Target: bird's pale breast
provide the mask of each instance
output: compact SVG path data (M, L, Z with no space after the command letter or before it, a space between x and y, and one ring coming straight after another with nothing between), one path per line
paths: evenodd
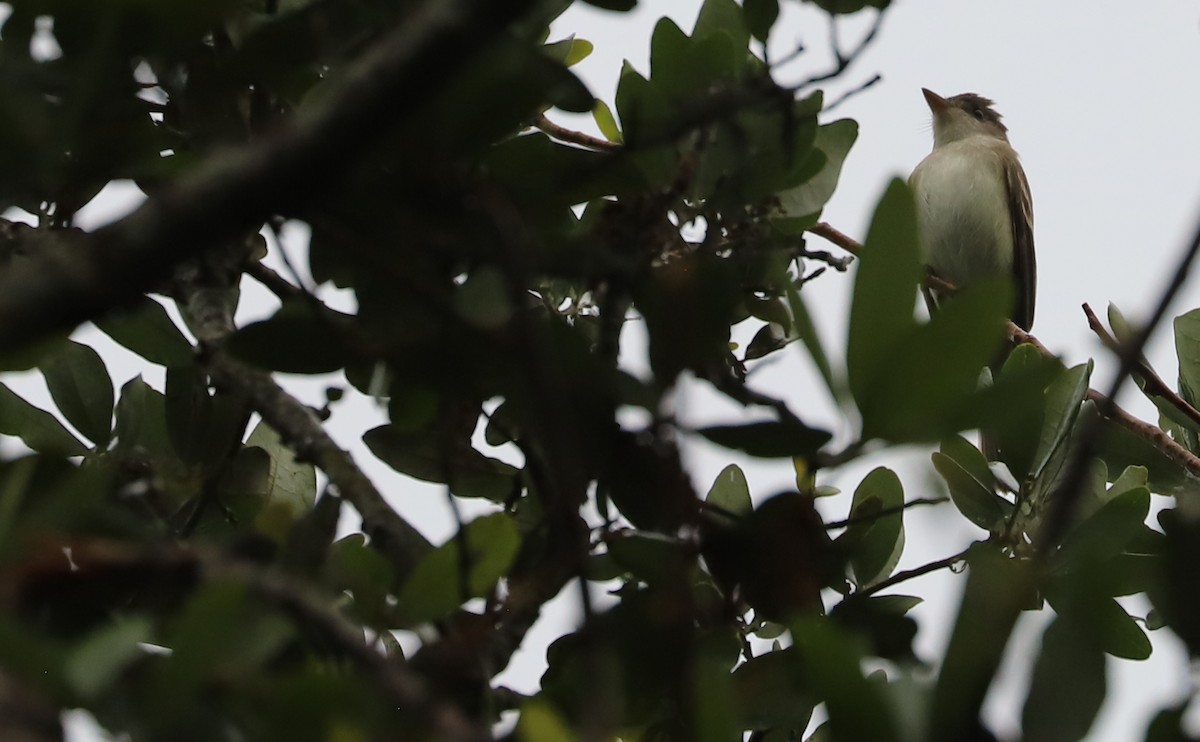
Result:
M981 278L1012 275L1013 244L1004 176L999 155L987 137L972 137L938 147L917 166L910 180L916 197L923 247L928 264L940 277L963 287Z

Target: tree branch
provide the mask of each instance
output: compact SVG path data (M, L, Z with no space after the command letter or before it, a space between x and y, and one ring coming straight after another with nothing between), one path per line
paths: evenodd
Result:
M593 149L604 151L615 151L621 149L621 144L566 128L551 121L542 113L534 122L533 126L555 139Z
M1162 398L1195 423L1200 425L1200 412L1177 393L1159 376L1144 358L1138 358L1133 372L1142 382L1142 389L1149 396ZM1091 328L1105 346L1115 353L1121 353L1120 343L1107 330L1089 305L1085 302L1082 307Z
M68 330L149 290L174 264L217 243L255 229L279 208L309 200L350 168L355 160L407 113L428 99L532 4L529 0L499 0L482 4L470 0L429 0L345 69L340 84L333 87L322 102L284 126L275 135L254 144L214 152L201 166L155 195L132 214L88 236L86 250L43 250L26 268L10 271L0 283L0 352L9 352L56 331Z
M295 452L298 459L310 461L324 471L341 496L357 510L362 518L364 531L371 539L373 545L388 557L401 580L431 547L425 537L391 508L372 482L362 471L347 452L341 449L327 433L313 411L286 392L265 372L246 366L219 349L208 353L207 364L215 384L244 394L249 403Z
M950 568L966 559L972 547L968 547L955 555L923 565L914 569L898 572L887 579L856 592L854 595L869 596L898 584L941 569Z
M1200 253L1200 224L1183 253L1150 318L1129 342L1122 344L1119 355L1120 365L1107 394L1097 398L1097 409L1101 416L1111 419L1115 416L1117 408L1115 398L1141 358L1149 338L1183 285L1194 261ZM1039 532L1036 544L1041 551L1055 548L1066 534L1075 513L1076 505L1084 490L1083 486L1092 457L1098 444L1099 432L1095 425L1083 431L1082 439L1067 467L1062 486L1056 496L1050 500L1047 516ZM1189 458L1197 458L1188 451ZM1164 432L1162 437L1171 440Z

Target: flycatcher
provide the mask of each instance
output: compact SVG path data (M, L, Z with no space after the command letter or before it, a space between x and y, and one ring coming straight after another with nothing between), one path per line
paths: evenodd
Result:
M915 194L922 246L927 264L939 277L961 288L981 279L1011 276L1016 290L1012 321L1028 332L1034 320L1036 277L1031 196L1028 183L1017 153L1008 143L1007 130L993 106L993 101L970 92L945 99L927 89L921 89L933 116L934 149L915 169L908 180ZM937 307L937 296L926 289L923 294L931 311Z

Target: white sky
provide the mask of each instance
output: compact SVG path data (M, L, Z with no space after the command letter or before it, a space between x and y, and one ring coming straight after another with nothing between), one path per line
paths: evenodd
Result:
M927 0L895 3L874 46L828 91L827 100L879 71L884 81L840 107L830 118L853 117L861 130L824 219L859 238L889 177L906 175L930 148L928 113L919 90L925 86L945 95L973 91L995 99L1026 168L1033 192L1040 275L1036 335L1071 364L1095 355L1101 363L1094 386L1104 387L1114 365L1094 342L1079 307L1085 300L1101 313L1112 300L1133 320L1149 311L1200 214L1200 184L1194 173L1200 163L1200 83L1200 8L1183 0L1162 0L1156 3ZM628 16L575 7L556 23L552 40L573 33L596 44L596 52L576 68L594 94L612 104L617 72L626 57L645 74L650 32L659 15L668 14L689 31L699 5L698 0L645 1ZM1184 695L1190 683L1186 657L1172 635L1152 632L1156 654L1144 663L1109 660L1110 700L1093 728L1095 740L1141 739L1149 716ZM353 394L336 408L330 430L379 484L393 504L437 543L449 538L453 525L440 489L406 480L373 459L358 440L363 431L384 421L384 413ZM757 388L788 399L803 418L846 434L802 353L786 350L752 377ZM904 569L952 554L981 533L946 505L910 511ZM1023 619L1007 660L1012 671L988 701L987 718L1002 736L1017 737L1024 690L1043 616ZM931 660L943 651L963 579L944 571L904 585L899 591L928 599L918 610L918 652ZM829 65L827 22L811 7L783 1L785 13L771 40L777 56L801 41L809 50L785 76L798 79ZM743 464L758 501L790 485L790 464L747 460L697 441L688 446L688 464L698 491L704 492L721 468L733 460ZM501 680L518 690L533 691L544 667L544 646L574 623L577 597L569 592L556 600ZM828 481L850 491L872 467L885 463L899 471L909 498L939 493L926 450L914 448L854 463ZM805 287L805 297L830 351L843 347L851 284L849 276L827 275ZM729 420L741 412L696 384L682 391L679 406L688 420ZM78 335L115 360L112 371L118 386L146 368L93 330ZM116 187L86 216L101 224L128 208L137 195ZM1155 336L1148 355L1165 379L1176 376L1169 326ZM270 313L270 299L248 282L242 319ZM325 382L292 377L289 382L307 402L320 403ZM16 390L43 404L45 397L39 378L6 376ZM1200 304L1195 280L1187 285L1173 315ZM1141 417L1155 419L1150 406L1127 391L1121 401ZM866 15L843 22L847 47L865 26ZM588 118L550 113L556 121L595 132ZM86 722L72 718L73 740L95 739ZM625 338L636 355L642 337L635 327ZM826 505L840 518L848 498L835 498ZM1135 615L1144 615L1145 605L1130 604ZM161 390L161 374L146 377Z

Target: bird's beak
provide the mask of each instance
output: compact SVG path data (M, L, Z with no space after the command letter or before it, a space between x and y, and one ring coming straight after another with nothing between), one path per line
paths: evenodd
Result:
M923 95L930 109L936 117L948 109L950 105L946 99L926 88L922 88Z

